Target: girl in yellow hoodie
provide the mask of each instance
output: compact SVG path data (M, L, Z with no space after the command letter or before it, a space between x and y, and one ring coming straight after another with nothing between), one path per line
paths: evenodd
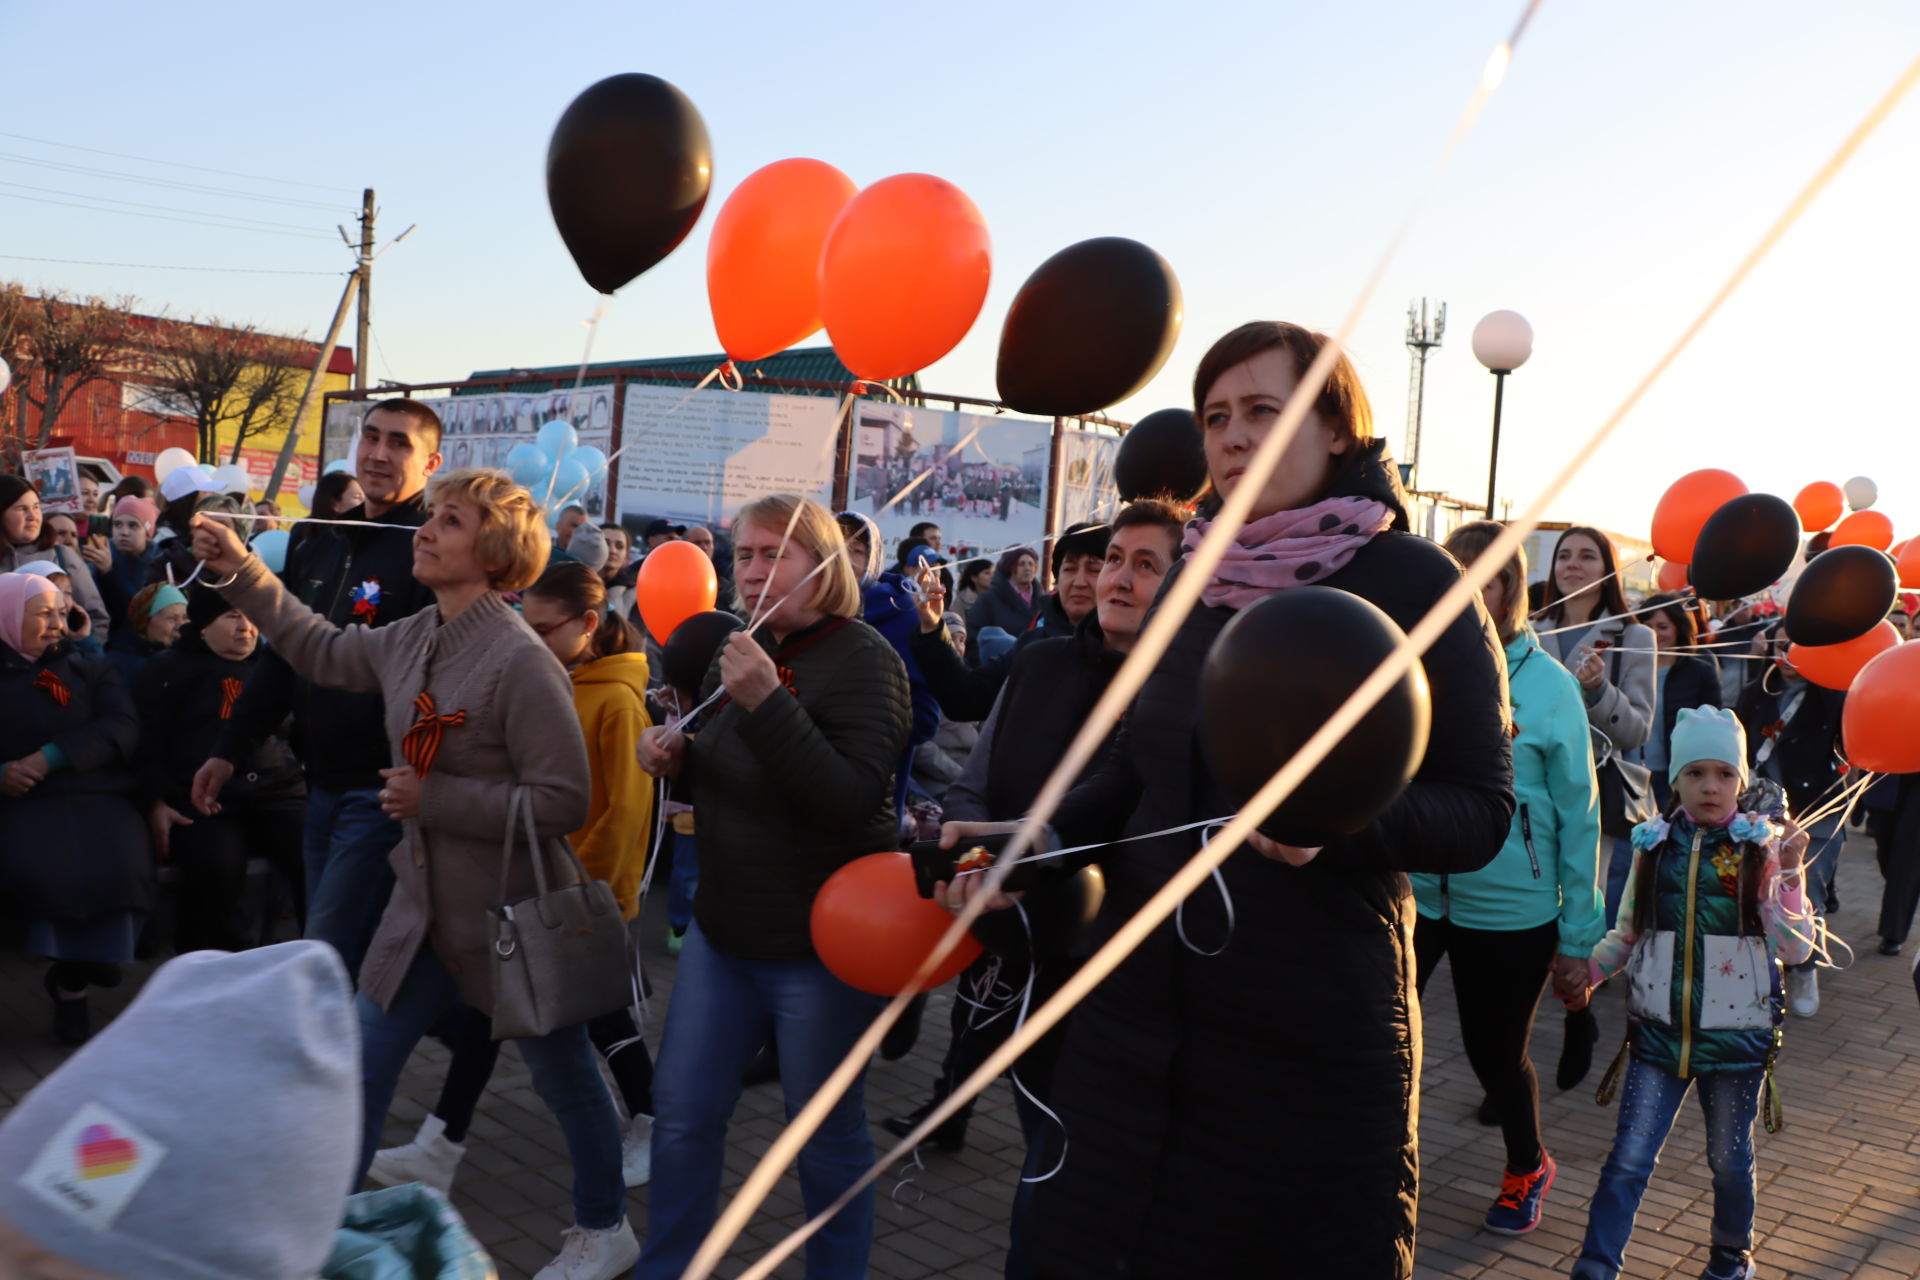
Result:
M640 731L652 726L645 700L649 666L634 630L619 617L608 614L606 589L598 574L577 561L551 563L539 580L522 594L522 616L569 672L590 762L591 800L586 824L569 838L590 877L608 882L627 920L635 920L652 831L654 784L636 763ZM476 1015L444 1037L454 1052L439 1101L412 1143L378 1152L368 1174L373 1181L388 1186L419 1180L447 1192L464 1152L466 1131L499 1053L486 1018ZM624 1009L589 1022L589 1034L605 1058L631 1118L623 1142L624 1175L629 1188L649 1181L653 1063L630 1013Z

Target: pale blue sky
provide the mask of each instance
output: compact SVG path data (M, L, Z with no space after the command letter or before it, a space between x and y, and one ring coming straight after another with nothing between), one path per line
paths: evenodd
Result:
M703 287L706 235L723 196L754 167L787 155L819 156L866 183L900 170L935 172L970 192L994 231L995 284L973 334L924 376L929 387L989 396L999 325L1021 279L1057 248L1092 235L1130 234L1160 249L1182 277L1189 312L1183 338L1165 372L1118 415L1187 402L1192 364L1220 332L1256 316L1336 326L1385 244L1518 0L1353 3L836 5L408 4L346 8L201 2L186 10L113 2L88 10L9 3L6 133L333 186L334 192L240 181L0 138L0 154L338 204L337 212L129 183L0 160L0 182L311 227L333 243L0 199L0 253L137 263L330 271L348 263L331 225L349 220L364 184L379 189L385 233L421 226L377 268L375 376L414 380L577 359L594 296L579 280L547 217L541 169L550 125L575 93L603 75L640 69L672 79L702 108L714 140L717 185L705 218L675 256L621 292L594 351L597 359L716 350ZM1510 306L1534 321L1537 353L1509 384L1502 495L1524 499L1640 376L1847 129L1920 49L1920 6L1908 0L1547 1L1478 131L1438 186L1353 344L1383 431L1398 444L1406 411L1405 304L1421 293L1450 303L1449 337L1430 365L1423 480L1477 499L1483 492L1491 384L1466 342L1479 315ZM1872 475L1904 536L1920 531L1920 334L1920 101L1909 102L1553 511L1641 534L1659 490L1680 471L1717 464L1787 496L1809 479ZM147 306L321 332L339 287L326 277L113 270L0 260L0 272L35 284L137 294Z

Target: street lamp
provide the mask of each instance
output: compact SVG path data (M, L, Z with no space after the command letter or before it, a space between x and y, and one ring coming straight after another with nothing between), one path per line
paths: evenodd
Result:
M1498 310L1488 314L1477 323L1472 335L1471 344L1474 355L1497 378L1486 509L1487 519L1496 519L1495 508L1497 468L1504 384L1505 377L1525 363L1532 353L1533 331L1527 319L1512 310Z

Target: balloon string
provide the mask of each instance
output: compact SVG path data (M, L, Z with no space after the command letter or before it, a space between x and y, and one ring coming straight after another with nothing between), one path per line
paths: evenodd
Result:
M591 318L585 322L587 333L582 356L574 386L574 392L578 393L584 384L590 362L591 354L597 332L604 318L608 315L613 301L612 295L601 295Z
M1038 853L1028 853L1020 860L1024 863L1039 862L1081 853L1198 830L1224 827L1236 815L1229 815L1188 823L1160 830L1116 839ZM964 877L991 873L991 866L956 872L953 878L955 882Z
M1217 844L1200 850L1041 1008L1021 1034L1007 1041L902 1140L903 1147L916 1143L978 1093L1108 975L1304 778L1465 610L1540 522L1546 508L1590 461L1640 400L1678 358L1920 78L1920 59L1915 60L1787 207L1686 328L1519 517L1476 559L1378 668L1253 798ZM706 1280L776 1179L860 1071L907 1001L904 994L888 1005L835 1072L770 1148L683 1275L683 1280ZM1264 450L1276 441L1283 449L1331 365L1315 359L1233 497L1261 486L1273 467ZM864 1174L830 1206L780 1242L742 1275L741 1280L762 1280L886 1169L884 1162ZM980 894L923 962L920 979L941 961L990 895ZM1041 825L1058 799L1052 779L1022 835ZM1179 593L1177 581L1167 615L1176 628L1199 591ZM1236 531L1244 514L1230 498L1215 528ZM1151 623L1126 664L1146 653L1151 664L1166 646L1146 647L1155 628ZM1141 681L1124 666L1113 683L1128 700ZM1076 778L1085 761L1071 750L1058 769ZM1103 736L1112 715L1099 719L1105 700L1087 727ZM1003 857L1010 871L1024 845L1018 836ZM1205 542L1195 555L1209 573L1220 555L1207 556ZM1490 86L1487 77L1468 111L1474 115Z
M1669 601L1658 605L1648 606L1618 614L1610 614L1595 618L1586 623L1570 624L1544 630L1536 629L1535 635L1541 637L1588 629L1611 620L1630 620L1648 614L1658 612L1669 607L1678 601ZM1690 594L1693 589L1689 587L1682 595Z
M1204 958L1210 958L1222 954L1231 943L1235 930L1236 919L1232 898L1218 866L1212 869L1211 878L1219 892L1226 916L1225 935L1218 947L1211 950L1203 949L1191 941L1184 926L1184 910L1190 899L1182 899L1175 913L1175 926L1177 935L1184 946L1193 953ZM1203 850L1210 841L1214 829L1210 828L1202 832L1201 843Z
M1528 614L1529 620L1541 617L1559 606L1588 592L1596 590L1615 578L1622 578L1625 572L1636 565L1655 561L1658 557L1652 553L1629 561L1625 565ZM1550 575L1552 571L1552 566L1548 566Z

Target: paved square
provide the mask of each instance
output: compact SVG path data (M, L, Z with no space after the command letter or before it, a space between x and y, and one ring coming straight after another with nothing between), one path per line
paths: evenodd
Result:
M1863 951L1847 972L1823 975L1823 1008L1813 1020L1790 1019L1780 1069L1788 1125L1777 1135L1756 1132L1759 1178L1759 1263L1768 1280L1903 1280L1920 1274L1920 1022L1907 958L1874 954L1880 883L1869 842L1857 833L1845 849L1839 880L1843 905L1833 926ZM1544 1134L1561 1167L1538 1231L1513 1240L1482 1232L1477 1225L1498 1185L1503 1156L1499 1135L1474 1121L1481 1094L1460 1047L1450 976L1443 967L1428 992L1421 1125L1423 1172L1418 1276L1533 1278L1565 1275L1585 1227L1585 1206L1612 1138L1617 1111L1593 1105L1593 1088L1620 1041L1625 1005L1617 991L1596 998L1603 1035L1587 1082L1565 1095L1551 1091L1562 1031L1557 1002L1544 1001L1533 1052L1545 1084ZM922 1169L898 1165L883 1181L871 1273L883 1280L989 1280L1002 1274L1007 1214L1024 1149L1007 1085L1002 1081L982 1101L960 1154L926 1153ZM551 1258L569 1221L568 1168L559 1132L535 1095L517 1054L508 1052L475 1121L454 1199L506 1278L529 1276ZM1642 1212L1625 1274L1636 1278L1697 1276L1704 1263L1711 1192L1697 1107L1691 1104L1674 1131ZM64 1057L50 1037L39 966L22 960L12 939L0 957L0 1114ZM926 1097L946 1041L951 990L933 995L918 1045L901 1062L875 1062L867 1078L868 1110L875 1120L911 1109ZM727 1195L736 1187L785 1121L777 1085L747 1089L735 1116ZM437 1094L446 1052L428 1042L408 1067L386 1132L389 1142L405 1142ZM789 1172L721 1272L729 1277L802 1220L797 1183ZM656 989L654 1041L674 977L657 900L646 933ZM99 1016L125 1005L135 982L95 1000ZM645 1188L629 1197L636 1230L645 1229ZM779 1271L784 1278L803 1274L797 1259ZM1276 1278L1285 1244L1276 1240Z

